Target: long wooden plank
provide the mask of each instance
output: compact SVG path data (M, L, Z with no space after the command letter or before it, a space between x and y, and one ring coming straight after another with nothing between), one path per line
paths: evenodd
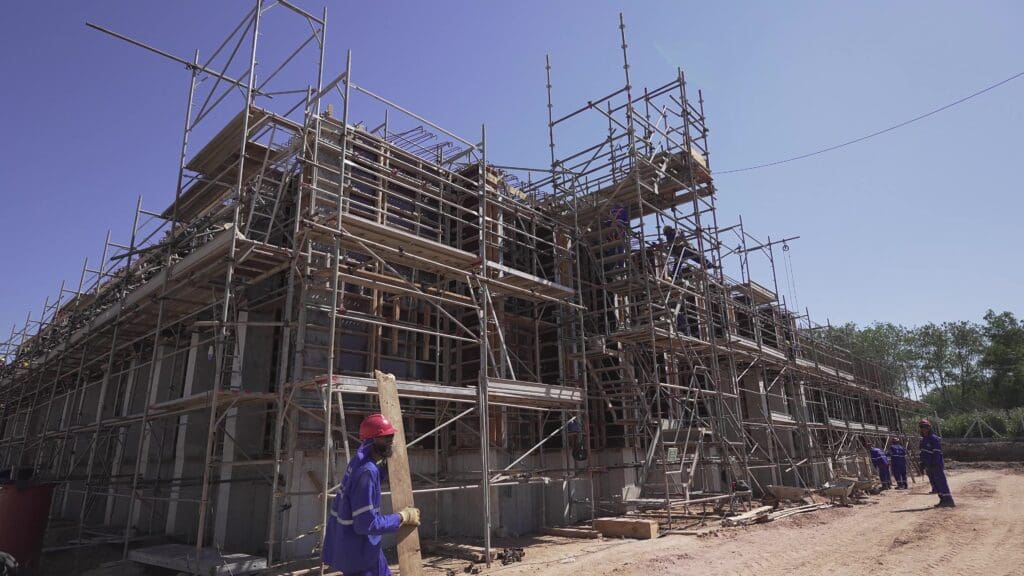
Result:
M774 520L784 518L790 516L814 511L832 507L832 505L827 503L818 503L809 505L780 510L780 511L769 514L769 520Z
M556 406L560 405L575 404L582 402L583 397L581 389L543 383L495 378L488 378L488 397L494 396L496 400L501 401L504 397L514 401L520 399L531 400L541 403L549 403Z
M567 407L579 405L583 398L581 390L564 386L493 378L489 378L488 396L491 401L500 404L545 407ZM412 381L396 381L399 397L442 399L475 404L478 395L475 386L451 386ZM333 378L334 390L352 394L374 394L378 393L377 380L358 376L335 375ZM317 380L318 383L326 380Z
M393 510L398 511L415 505L407 452L405 434L395 375L374 371L383 416L389 420L396 429L393 447L393 455L388 459L389 480ZM406 526L399 529L397 543L400 571L403 576L423 576L421 548L417 527Z
M763 506L736 516L726 518L722 520L722 525L727 527L744 525L761 522L768 521L768 515L774 510L774 506Z
M595 539L600 538L600 534L596 531L591 529L560 527L547 527L542 529L542 533L546 535L568 538Z

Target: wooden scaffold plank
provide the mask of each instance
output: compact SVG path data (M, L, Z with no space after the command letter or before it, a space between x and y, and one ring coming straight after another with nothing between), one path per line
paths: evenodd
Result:
M393 446L393 454L388 463L392 505L395 512L414 505L413 490L409 466L404 429L396 381L394 375L375 371L382 415L389 420L396 429ZM400 571L403 576L422 576L422 559L418 528L413 526L403 526L398 532L397 543Z

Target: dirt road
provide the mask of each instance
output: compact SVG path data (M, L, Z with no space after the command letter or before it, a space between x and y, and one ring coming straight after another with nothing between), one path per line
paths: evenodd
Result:
M784 518L768 524L721 531L718 537L667 536L654 541L590 541L548 545L528 550L524 563L489 569L485 574L544 576L568 574L631 576L718 574L761 576L828 575L958 575L979 576L1024 575L1024 472L1020 469L969 469L950 473L950 485L958 506L954 509L932 509L935 499L920 482L908 492L890 491L871 499L871 503L850 508L835 508Z

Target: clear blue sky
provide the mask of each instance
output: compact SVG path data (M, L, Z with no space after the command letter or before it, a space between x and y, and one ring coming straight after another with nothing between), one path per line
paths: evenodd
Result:
M1024 4L1017 2L830 2L577 2L335 2L329 9L327 74L332 76L344 68L344 49L353 49L355 80L469 138L487 124L490 158L500 163L541 166L547 163L543 55L552 54L556 110L564 111L622 85L616 13L625 11L635 86L664 84L682 65L692 87L704 90L711 134L712 167L724 171L814 150L912 117L1024 69ZM755 236L801 235L791 250L798 300L819 321L868 323L879 319L907 323L979 318L987 308L1024 312L1020 229L1024 202L1021 186L1024 78L945 113L879 138L805 161L719 178L719 222L734 223L740 214ZM66 279L73 285L84 257L98 258L106 228L126 242L137 194L151 211L164 208L172 198L188 75L182 67L86 28L89 19L188 58L195 47L208 54L250 5L244 2L122 2L18 2L6 6L0 24L0 108L6 135L0 143L0 264L0 330L4 334ZM264 50L285 49L286 41L269 33L259 40ZM297 4L319 14L322 4L301 0Z

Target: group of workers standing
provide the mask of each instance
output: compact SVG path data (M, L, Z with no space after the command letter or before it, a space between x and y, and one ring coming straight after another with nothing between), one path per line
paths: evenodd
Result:
M930 421L923 418L919 423L919 431L921 438L919 449L919 457L920 467L927 476L931 486L931 493L939 496L937 507L954 507L955 503L951 495L946 478L940 437L933 433ZM885 451L872 445L866 438L862 439L864 447L868 450L872 463L878 472L883 490L891 488L895 479L896 489L907 489L907 451L899 438L894 437Z

